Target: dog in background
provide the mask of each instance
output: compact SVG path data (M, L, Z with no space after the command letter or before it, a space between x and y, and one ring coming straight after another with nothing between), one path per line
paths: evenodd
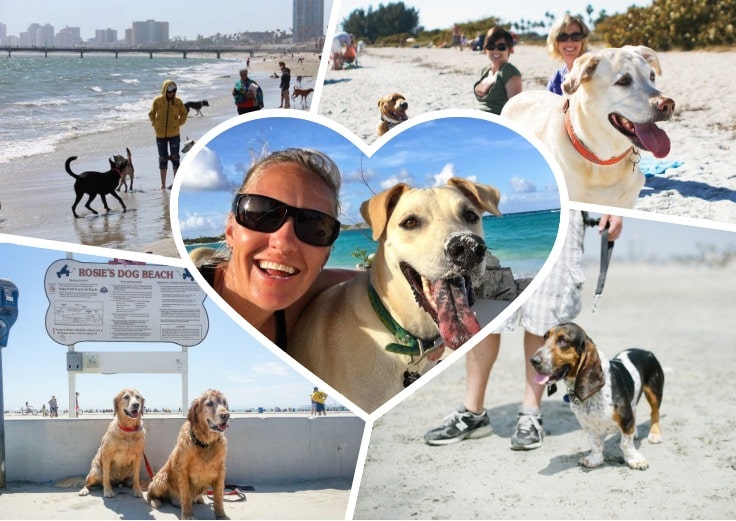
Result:
M294 90L291 96L291 100L296 100L297 97L301 97L301 106L306 108L307 104L307 97L315 90L312 88L302 89L294 86Z
M544 336L545 344L531 357L530 362L538 374L535 380L540 385L548 384L550 394L556 390L555 380L563 380L567 389L566 399L583 429L587 432L591 446L590 454L580 459L579 464L589 468L601 466L604 462L603 445L605 435L621 431L620 445L627 465L634 469L645 470L650 465L643 455L637 451L634 442L636 431L635 408L643 392L651 408L648 441L655 444L662 441L659 423L659 411L663 395L664 373L659 362L651 352L640 349L626 349L609 361L581 327L573 323L565 323L551 328Z
M191 109L195 110L195 115L203 116L201 109L209 106L208 100L202 100L200 101L189 101L184 104L186 108L188 115Z
M127 160L121 156L117 155L113 156L113 161L119 164L124 162L124 165L121 169L120 180L116 191L120 191L121 187L124 186L126 194L128 191L128 185L127 180L130 179L130 189L132 192L134 177L134 167L132 161L132 155L130 150L126 146Z
M113 484L132 482L132 488L134 496L143 497L140 482L140 469L144 454L145 432L142 422L145 401L143 397L136 389L127 388L120 391L113 400L114 417L102 438L100 446L92 461L90 470L86 478L84 487L80 490L79 496L88 496L90 487L102 484L104 497L109 498L115 497L112 487Z
M123 208L123 212L127 211L125 204L116 192L116 189L120 182L122 169L124 168L127 161L121 156L116 156L110 159L109 158L110 168L107 172L86 171L78 175L72 171L70 166L71 162L77 159L77 156L71 156L66 160L65 167L67 173L75 178L74 187L76 197L72 207L73 214L76 219L80 217L76 212L76 207L85 194L89 195L88 199L85 205L92 213L97 214L99 213L89 205L99 194L108 213L110 209L106 201L106 195L110 194L118 200Z
M155 508L159 508L164 500L181 507L181 519L193 519L192 504L204 502L204 494L212 487L215 519L228 519L224 510L225 465L227 450L227 441L223 433L229 425L230 415L227 400L221 392L214 390L207 390L193 401L188 412L187 419L181 427L175 446L164 466L154 476L148 489L148 502Z
M378 136L382 136L392 128L408 119L407 111L408 107L408 102L402 94L398 93L392 93L383 97L378 100L378 105L381 121L377 128Z
M313 299L303 312L290 338L288 354L366 412L372 412L406 387L432 367L441 354L440 344L455 350L481 329L472 307L473 299L470 279L484 272L487 246L483 238L482 216L485 211L498 215L499 191L493 187L451 177L445 186L416 190L403 183L376 195L361 205L361 214L372 230L372 238L379 242L370 270L359 274L347 282L328 288Z
M574 201L627 208L634 208L645 179L638 166L640 148L648 151L658 158L666 157L670 150L670 138L656 123L669 120L674 112L676 102L658 90L655 84L656 75L662 73L656 52L644 46L625 46L621 48L609 48L585 54L576 59L562 86L565 96L559 96L544 90L525 91L511 98L503 108L501 115L517 121L535 134L553 153L565 177L570 199Z

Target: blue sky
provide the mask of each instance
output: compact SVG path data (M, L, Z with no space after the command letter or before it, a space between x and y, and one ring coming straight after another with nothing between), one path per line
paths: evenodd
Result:
M44 288L44 275L53 261L66 258L66 252L0 242L0 278L9 279L19 288L19 312L17 321L11 329L7 347L2 349L3 384L5 409L14 411L27 401L38 408L55 394L62 409L68 407L68 380L66 368L67 347L52 340L46 331L45 318L48 302ZM219 308L211 299L207 298L204 305L209 318L209 331L202 343L189 348L189 402L207 388L216 388L226 393L232 408L309 406L308 396L315 384L260 344ZM181 376L177 374L112 374L79 373L75 380L82 408L110 408L115 394L124 387L133 386L145 396L149 407L178 409L181 403ZM168 343L79 342L76 351L181 351L177 345ZM111 258L74 254L75 261L107 263ZM327 405L336 403L333 398L328 398Z
M399 127L401 131L387 142L381 140L368 146L334 122L318 116L310 116L314 121L299 113L286 115L281 111L260 112L258 119L241 122L229 121L215 128L201 139L183 162L177 178L182 180L178 202L180 228L183 238L217 235L222 233L234 190L239 187L253 152L260 153L265 145L271 150L293 147L315 148L324 152L339 165L343 178L341 201L343 213L339 218L343 223L360 223L359 208L362 201L402 180L413 187L426 187L445 183L447 178L457 176L496 186L502 193L500 210L507 213L560 207L556 178L542 155L525 137L497 122L494 117L475 111L445 111L413 118Z

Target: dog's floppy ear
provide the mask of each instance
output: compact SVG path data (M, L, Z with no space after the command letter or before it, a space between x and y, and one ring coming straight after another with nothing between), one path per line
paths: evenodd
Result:
M595 345L589 337L585 335L584 346L576 376L574 391L575 395L579 400L583 401L587 399L603 387L605 383L605 376L603 372L602 365Z
M191 404L188 412L187 419L193 428L197 424L198 415L198 411L200 404L200 398L196 398Z
M634 46L632 45L627 45L622 47L622 49L626 49L638 54L644 58L650 66L654 68L657 74L658 75L662 75L661 66L657 55L655 51L648 47L643 45Z
M114 397L113 404L113 412L114 416L116 416L118 411L119 404L121 399L121 393L119 393Z
M489 185L478 184L462 178L450 178L447 182L448 185L457 187L475 206L497 216L502 215L498 209L498 204L500 200L500 193L496 188Z
M591 53L586 53L575 59L572 69L563 83L562 88L566 94L573 94L578 88L582 82L591 80L600 60L600 58Z
M390 189L382 192L361 204L360 212L365 222L371 226L372 232L372 237L374 241L381 237L385 229L391 214L402 194L411 188L403 183L399 183Z

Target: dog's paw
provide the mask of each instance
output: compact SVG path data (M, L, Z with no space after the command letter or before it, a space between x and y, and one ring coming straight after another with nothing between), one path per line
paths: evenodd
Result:
M205 502L204 495L198 495L198 496L194 498L192 502L198 504L204 504Z
M133 493L134 497L143 497L143 493L141 490L137 489L133 489Z
M641 454L637 454L626 459L626 462L629 467L636 470L645 470L649 468L649 462Z
M148 502L153 508L158 509L160 508L161 504L162 504L160 500L153 498L148 498Z
M648 439L649 443L656 444L662 443L662 437L660 433L653 433L649 432Z
M81 496L85 496L89 495L90 492L88 488L85 486L79 491L78 495Z
M109 489L104 491L104 497L109 498L113 498L116 496L113 490Z
M589 455L584 457L583 457L578 461L578 465L588 468L594 468L598 467L602 465L604 461L602 455L600 456Z

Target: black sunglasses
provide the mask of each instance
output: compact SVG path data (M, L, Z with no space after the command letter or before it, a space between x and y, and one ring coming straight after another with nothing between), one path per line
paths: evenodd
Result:
M266 196L240 193L236 195L232 207L232 211L238 224L251 230L264 233L271 233L277 231L286 221L290 214L294 220L294 230L298 239L307 244L320 247L331 246L337 238L340 230L340 222L329 215L320 211L293 207L275 199Z
M585 34L581 32L569 33L570 34L562 32L558 35L556 39L559 42L565 42L569 40L576 42L580 42L585 38Z
M509 47L507 44L503 43L500 43L496 44L489 44L486 46L486 50L495 50L504 51L508 49Z

